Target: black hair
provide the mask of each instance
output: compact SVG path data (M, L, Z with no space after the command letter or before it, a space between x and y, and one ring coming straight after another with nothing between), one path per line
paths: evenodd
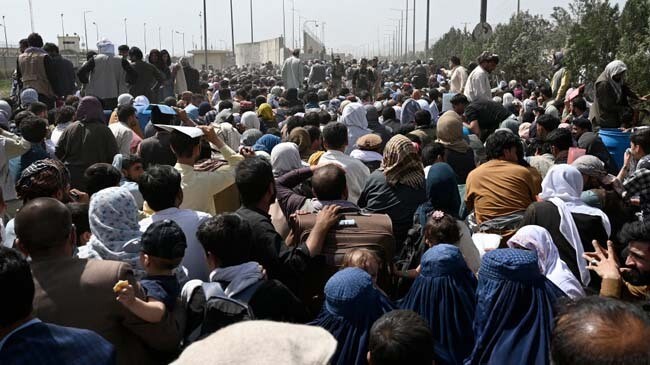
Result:
M64 105L57 113L56 122L56 124L71 122L74 116L76 111L74 107L68 105Z
M646 128L644 129L640 129L636 131L631 135L630 140L633 143L638 146L643 150L645 154L650 154L650 128Z
M316 170L312 178L312 187L314 194L318 200L324 201L343 200L343 193L347 185L345 171L340 166L333 164L329 164L324 166L323 166Z
M258 107L267 102L266 96L260 95L255 98L255 106Z
M241 201L244 206L253 206L259 202L268 190L270 184L274 184L274 178L271 164L267 159L259 157L245 159L237 165L236 172L236 183L239 190Z
M633 241L640 242L646 242L650 243L650 222L644 222L636 221L634 222L626 223L622 228L619 234L619 239L621 243L626 245Z
M28 46L31 47L42 48L43 46L43 40L41 36L37 33L32 33L28 36L27 40Z
M348 144L348 132L347 128L343 123L337 122L329 122L324 128L322 132L324 142L328 145L326 146L333 149L340 149Z
M319 125L325 125L331 121L332 120L332 116L327 111L323 110L318 113L319 117Z
M438 157L444 157L445 153L445 145L435 142L425 146L422 150L422 161L424 166L430 166L435 162Z
M318 140L316 139L320 139L322 135L321 131L319 127L310 125L306 125L304 128L309 134L310 135L310 139L312 142Z
M131 47L129 50L128 55L129 57L134 59L137 60L142 60L143 58L143 54L141 50L137 47Z
M286 133L289 134L295 128L304 126L304 120L302 117L296 116L292 116L287 119L285 126L286 124Z
M29 263L22 254L15 250L0 245L0 287L7 293L11 293L11 299L0 300L0 327L8 327L28 317L31 313L33 309L33 302L35 291L35 287Z
M558 127L560 123L560 119L554 116L547 114L542 114L544 115L540 115L537 119L537 124L541 126L548 132L550 132L558 128Z
M175 107L177 104L177 99L173 96L168 96L163 100L163 104L168 106L171 107Z
M451 60L452 64L456 65L460 65L461 63L461 62L460 58L456 56L452 56L451 58L450 56L450 62Z
M428 111L424 110L420 110L415 113L414 118L415 116L415 124L418 126L426 126L431 124L431 113Z
M469 101L465 95L460 93L455 95L450 99L450 103L453 105L461 104L465 105L469 105Z
M384 121L391 120L395 120L396 116L396 113L394 108L388 106L382 109L382 117Z
M95 163L86 169L84 173L84 177L86 184L86 191L90 197L95 193L106 188L118 186L122 177L121 172L110 164L104 163Z
M123 169L127 170L133 166L134 165L139 163L143 165L143 161L141 157L137 155L132 154L122 155L122 162L121 169Z
M517 147L517 145L521 143L518 137L516 137L513 133L506 131L497 131L488 137L485 144L486 152L487 156L489 160L497 159L503 156L505 151L513 147Z
M278 137L282 138L282 134L280 130L281 129L275 128L271 128L267 129L267 134L274 135Z
M48 53L50 53L59 54L59 50L58 46L52 43L45 43L42 49Z
M432 216L428 219L424 229L424 237L436 244L440 243L455 244L460 240L460 232L457 225L456 219L451 214L457 212L444 212L446 213L441 219L437 219Z
M395 365L399 364L420 365L430 365L433 361L433 338L427 322L416 313L409 310L395 310L385 314L374 323L370 331L368 350L370 354L371 363L375 365Z
M232 98L231 92L229 88L223 88L218 91L219 99L223 102Z
M118 120L124 123L126 123L131 116L136 115L137 111L133 106L129 105L122 105L117 108L117 112Z
M522 118L522 123L530 123L534 122L535 118L535 114L531 111L527 111L523 113Z
M551 146L555 147L560 151L564 151L568 149L573 146L573 140L571 132L569 129L562 128L558 128L550 132L546 137L546 141L550 147Z
M47 134L47 120L34 116L30 116L22 120L19 126L21 134L24 139L32 143L41 143L45 138Z
M231 109L231 111L233 107L233 103L229 100L222 100L218 105L218 112L220 112L226 109Z
M20 243L28 252L31 257L51 255L51 249L58 249L67 243L72 229L72 222L70 212L64 204L54 198L46 197L36 197L26 202L18 212L14 221L14 225L16 236Z
M249 224L237 214L233 213L225 213L210 218L201 223L197 229L196 236L206 252L215 256L220 261L220 267L228 267L242 264L250 261L253 244L252 230Z
M138 182L139 190L149 207L155 211L159 211L176 206L176 199L181 188L181 174L171 166L167 165L152 165L143 173Z
M192 157L193 153L195 147L200 145L201 137L192 138L186 134L175 130L171 133L170 140L170 146L177 157L183 157L188 158Z
M123 44L118 47L118 52L128 52L130 49L128 45Z
M89 204L85 203L80 203L75 202L66 204L66 206L71 214L72 222L75 226L76 233L77 245L80 245L81 239L81 235L88 232L91 232L89 222Z
M587 104L585 99L581 97L575 97L571 102L572 106L582 111L586 111L587 109Z
M309 112L304 115L303 122L303 126L312 126L319 127L320 125L320 116L318 112Z
M575 118L572 122L573 125L579 128L584 129L590 132L592 131L592 124L588 119L584 118Z
M548 86L544 85L539 88L540 93L547 98L552 98L553 94L552 89Z
M319 99L318 100L318 95L314 92L308 92L305 97L305 102L308 103L318 103Z
M362 90L359 94L359 99L363 101L367 101L370 100L371 96L369 92L366 90Z
M577 365L581 364L598 365L636 365L647 364L650 357L650 346L646 346L650 334L650 321L644 311L636 305L618 300L599 296L588 296L574 301L568 301L560 308L555 320L555 324L551 340L551 355L552 363L556 365Z
M47 104L37 101L30 104L27 110L37 115L38 114L42 112L46 112L48 109Z

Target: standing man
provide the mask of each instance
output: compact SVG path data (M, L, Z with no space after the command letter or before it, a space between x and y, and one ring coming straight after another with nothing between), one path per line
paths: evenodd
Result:
M416 62L416 65L414 69L414 76L412 80L415 89L420 89L426 87L428 79L428 71L426 66L422 64L421 60L418 59Z
M324 83L326 78L326 67L322 64L320 60L316 59L311 67L308 78L308 83L310 87L314 87L315 85L320 83Z
M477 60L479 64L470 74L466 83L464 93L471 102L482 100L486 101L492 99L492 94L489 79L489 74L497 67L499 60L498 55L484 51Z
M373 70L368 68L368 63L367 59L363 58L360 63L360 67L354 71L352 78L352 90L355 95L359 95L363 91L371 91L375 81L375 76Z
M339 56L334 57L334 64L332 65L332 69L331 73L332 77L332 86L333 96L338 96L342 86L342 79L345 74L345 69L344 65L340 62L341 60Z
M157 90L156 85L165 79L165 75L155 66L149 63L143 61L143 52L137 47L132 47L129 51L129 58L132 63L132 67L136 72L138 76L136 82L130 86L129 93L134 96L144 95L153 104L159 103L154 90Z
M460 59L456 56L452 56L449 61L450 71L450 92L455 94L459 93L463 93L468 78L468 74L466 69L461 65Z
M381 67L379 65L379 61L377 57L374 57L371 64L375 80L373 86L372 92L371 93L373 97L373 100L377 98L381 91L382 75L381 71Z
M292 88L301 89L304 76L303 64L299 57L300 53L300 49L296 49L292 52L292 56L286 59L283 64L281 73L286 88L288 89Z
M570 74L567 70L563 63L564 57L564 52L555 52L553 55L553 70L555 71L551 81L551 86L554 97L556 101L564 101L565 96L568 89L570 85Z
M38 33L33 33L28 36L27 41L29 47L18 57L18 79L22 81L23 89L28 88L33 88L38 92L39 100L48 105L48 109L54 108L55 94L52 85L54 78L54 71L52 67L51 58L43 48L43 41L41 37Z
M49 54L51 66L54 73L54 79L52 83L52 87L54 92L59 98L64 99L66 96L74 94L76 87L75 82L76 78L74 68L72 62L62 57L59 53L59 49L54 43L45 43L44 50Z

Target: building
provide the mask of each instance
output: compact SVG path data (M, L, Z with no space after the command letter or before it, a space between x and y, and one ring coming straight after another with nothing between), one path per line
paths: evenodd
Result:
M58 46L60 54L67 53L81 53L80 42L80 38L76 33L71 36L66 34L65 36L57 36L58 42Z
M208 60L208 69L221 69L229 67L234 65L235 63L233 59L232 54L229 50L207 50ZM192 55L190 62L194 68L201 70L205 69L205 53L202 49L200 50L192 50L188 52Z

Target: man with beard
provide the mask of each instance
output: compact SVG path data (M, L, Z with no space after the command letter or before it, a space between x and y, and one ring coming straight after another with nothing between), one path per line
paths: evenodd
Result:
M612 242L607 241L607 251L603 250L597 242L593 241L595 252L589 252L582 255L588 262L588 269L597 273L603 279L599 295L622 299L628 301L647 301L650 296L650 222L637 222L625 224L620 233L620 242L626 245L627 256L623 267L620 267Z

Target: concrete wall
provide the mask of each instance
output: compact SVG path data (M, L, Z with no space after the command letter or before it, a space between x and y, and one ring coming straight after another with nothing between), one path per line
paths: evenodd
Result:
M262 64L270 61L274 64L281 64L284 59L288 56L288 51L284 47L284 42L282 37L251 43L244 43L235 45L236 64L239 66L251 64L256 65Z
M305 59L310 59L317 58L322 59L324 55L324 46L313 33L305 29L303 33L303 47L302 52Z

